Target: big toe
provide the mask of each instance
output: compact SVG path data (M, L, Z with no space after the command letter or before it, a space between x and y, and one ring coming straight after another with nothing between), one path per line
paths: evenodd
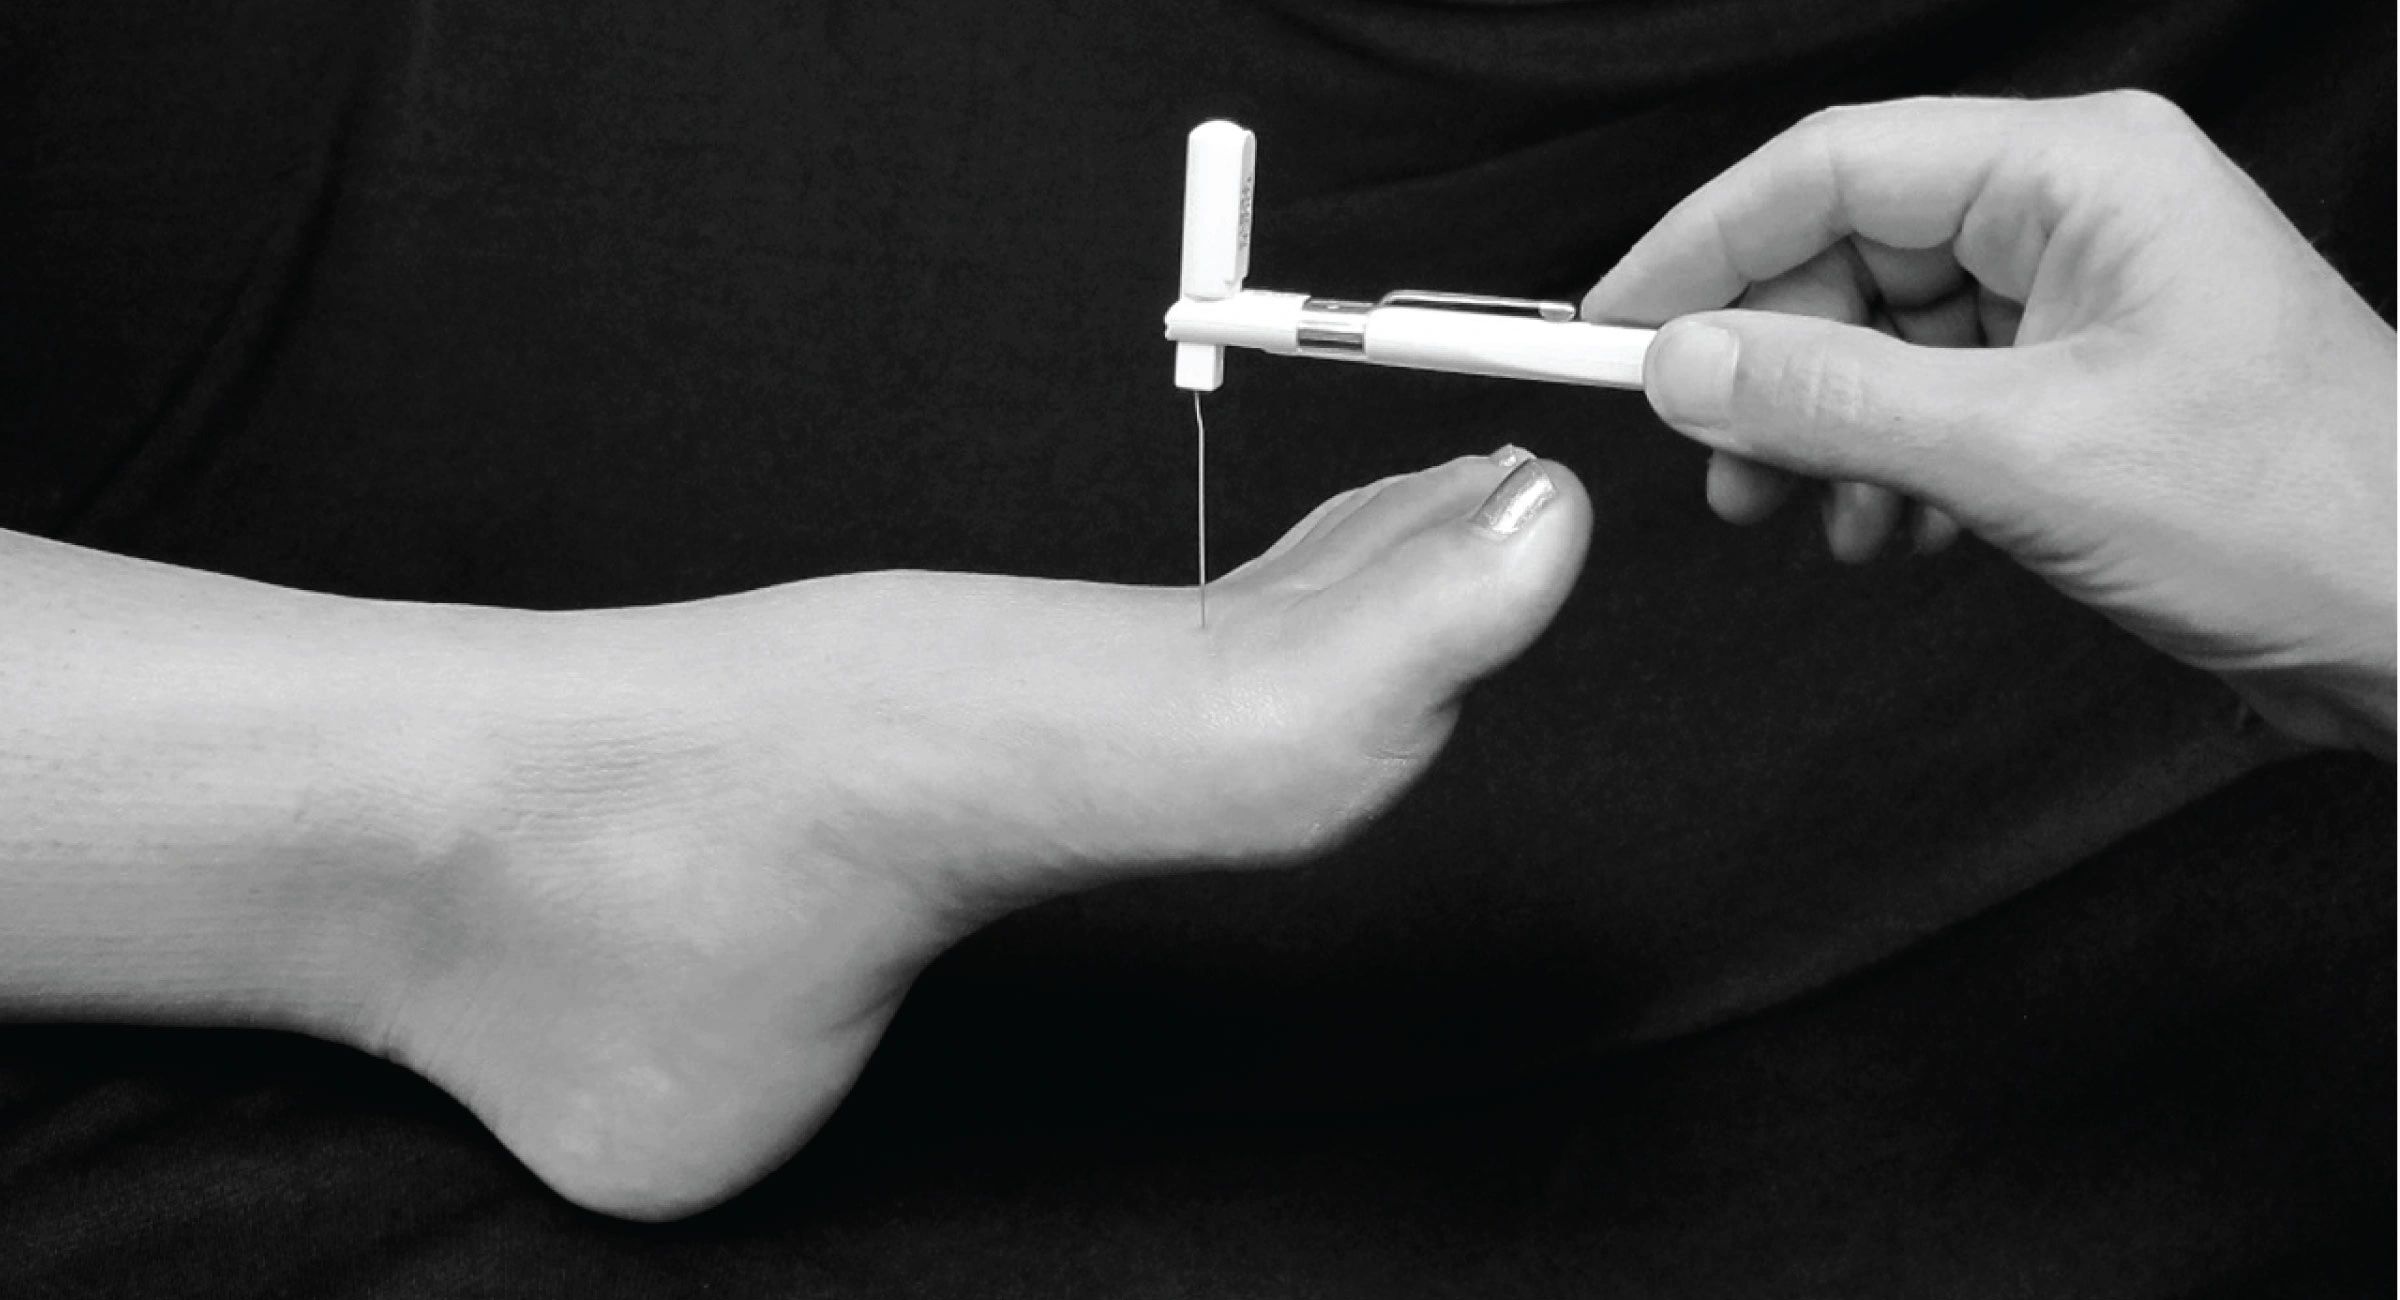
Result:
M1325 642L1339 658L1335 670L1442 703L1524 652L1550 623L1575 583L1588 547L1592 518L1589 497L1573 473L1555 462L1530 459L1518 465L1476 505L1439 514L1391 542L1352 574L1315 595L1316 613L1335 624Z

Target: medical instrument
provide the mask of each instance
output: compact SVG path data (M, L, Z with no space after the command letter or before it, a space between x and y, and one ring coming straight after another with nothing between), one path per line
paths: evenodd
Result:
M1179 300L1165 313L1166 337L1176 343L1176 386L1197 392L1216 391L1222 384L1226 347L1395 367L1630 389L1641 388L1643 359L1655 330L1579 322L1570 303L1421 290L1395 290L1370 303L1247 288L1255 199L1255 136L1232 121L1203 123L1188 135Z
M1231 121L1213 120L1191 130L1187 142L1179 298L1165 315L1166 337L1176 343L1175 384L1193 393L1199 542L1198 587L1202 628L1207 618L1205 427L1199 396L1223 386L1225 348L1248 348L1283 355L1350 361L1384 366L1629 389L1641 389L1644 358L1655 330L1581 322L1570 303L1435 291L1395 290L1370 303L1247 288L1255 208L1255 134Z

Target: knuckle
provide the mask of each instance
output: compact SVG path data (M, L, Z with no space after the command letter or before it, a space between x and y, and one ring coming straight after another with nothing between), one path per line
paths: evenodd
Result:
M1848 141L1872 130L1877 123L1891 115L1896 106L1892 104L1850 103L1822 108L1803 117L1787 134L1794 144L1817 154L1833 155Z
M2197 137L2202 133L2187 113L2171 99L2150 90L2136 88L2107 92L2094 98L2101 115L2119 132L2138 141L2152 143L2167 139L2185 140Z
M2151 90L2140 88L2125 88L2104 93L2101 98L2109 110L2121 120L2146 125L2188 124L2189 120L2181 108L2170 99Z
M1874 404L1867 378L1849 358L1820 349L1801 349L1785 355L1770 368L1761 395L1770 407L1807 430L1859 430L1873 421Z
M1818 109L1805 115L1783 133L1783 141L1793 148L1811 155L1830 153L1842 135L1858 124L1863 115L1871 111L1873 105L1845 104Z

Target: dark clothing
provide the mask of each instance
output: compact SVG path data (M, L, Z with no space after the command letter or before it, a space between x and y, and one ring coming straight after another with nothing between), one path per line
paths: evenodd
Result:
M1037 907L973 939L929 972L834 1126L763 1188L689 1225L627 1228L559 1204L429 1085L350 1052L257 1034L0 1029L0 1292L748 1294L2185 1295L2391 1287L2394 804L2388 766L2286 754L2211 679L2179 669L1981 547L1847 570L1826 558L1811 512L1737 531L1706 514L1697 449L1662 430L1635 395L1235 356L1211 411L1214 568L1248 557L1325 495L1377 476L1515 441L1576 468L1599 517L1588 571L1558 623L1522 663L1478 691L1448 756L1357 846L1297 872L1147 881ZM1670 203L1812 107L1916 93L2060 94L2141 84L2182 102L2388 318L2393 310L2393 14L2390 5L1877 3L1521 4L1416 0L806 4L267 3L157 6L51 1L0 11L0 525L316 590L558 608L673 600L870 567L964 569L1150 583L1189 581L1190 428L1158 320L1174 293L1183 132L1220 114L1260 133L1254 285L1357 298L1400 286L1574 298Z

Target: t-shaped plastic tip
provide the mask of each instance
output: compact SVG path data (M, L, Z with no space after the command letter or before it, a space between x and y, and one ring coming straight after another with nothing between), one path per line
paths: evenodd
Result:
M1214 391L1222 386L1224 346L1193 343L1177 343L1176 347L1175 370L1175 383L1180 388L1196 391Z
M1188 137L1180 291L1185 299L1218 300L1240 294L1248 271L1256 141L1252 132L1230 121L1214 120L1195 127ZM1197 391L1213 391L1222 385L1224 348L1215 344L1177 344L1176 386Z

